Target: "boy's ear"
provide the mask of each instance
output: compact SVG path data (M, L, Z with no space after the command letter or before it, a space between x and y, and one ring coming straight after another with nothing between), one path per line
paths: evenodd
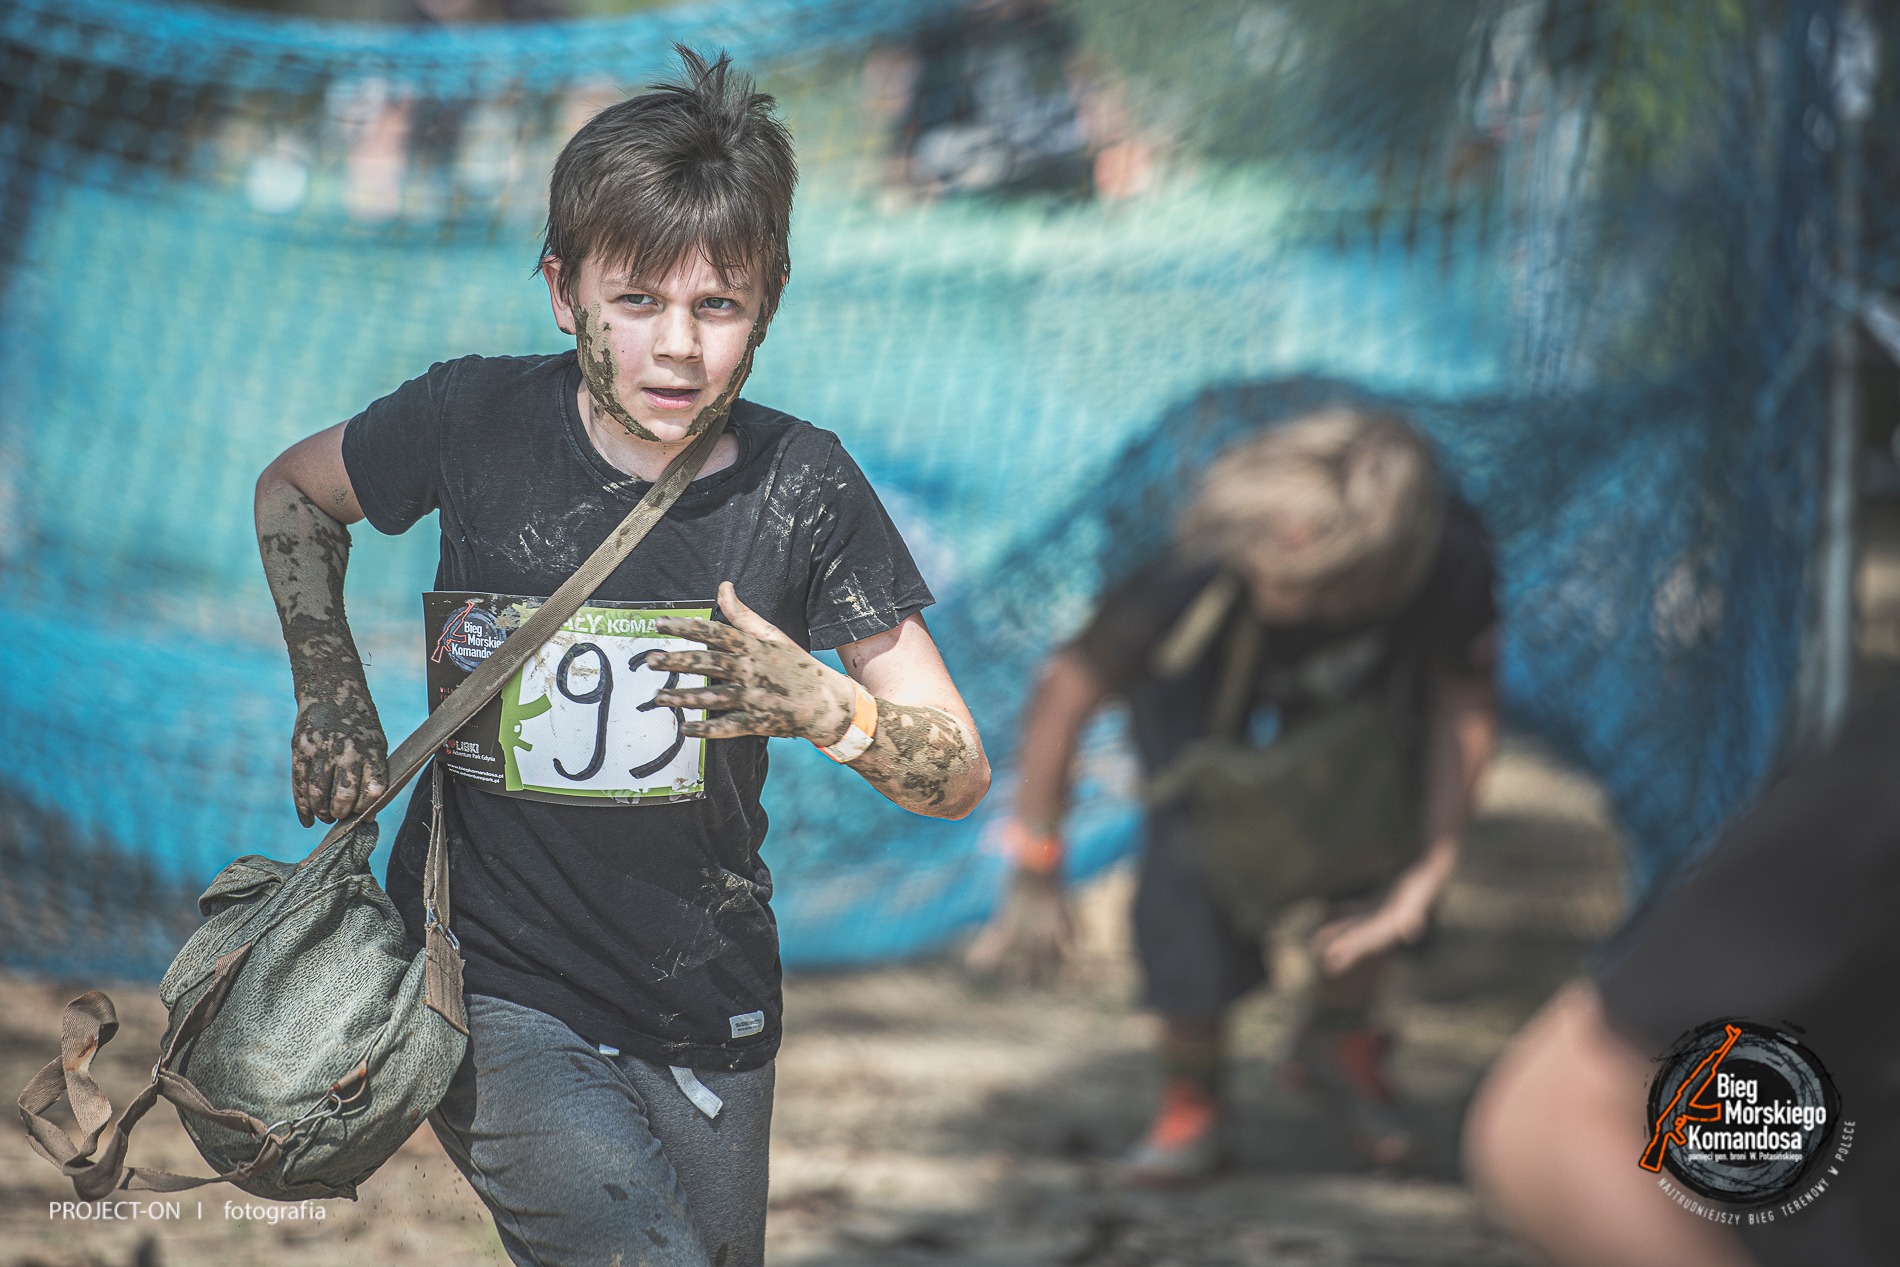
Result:
M558 328L568 335L576 334L573 306L563 287L563 262L553 256L547 256L541 260L541 273L548 288L551 306Z

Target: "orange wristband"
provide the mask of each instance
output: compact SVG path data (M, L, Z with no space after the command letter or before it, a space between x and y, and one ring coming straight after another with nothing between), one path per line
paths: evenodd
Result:
M1053 832L1037 833L1017 819L1010 819L1004 830L1008 851L1018 869L1040 875L1051 875L1060 868L1064 855L1063 845L1059 836Z
M872 746L877 728L878 713L876 700L860 685L853 681L856 694L856 702L850 726L843 737L831 746L817 745L821 751L838 763L848 763L855 760Z

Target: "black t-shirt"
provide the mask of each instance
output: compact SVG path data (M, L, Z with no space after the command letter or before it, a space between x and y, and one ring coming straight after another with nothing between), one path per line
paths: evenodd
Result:
M1432 675L1477 676L1489 673L1495 652L1494 572L1488 538L1476 513L1462 500L1451 498L1435 558L1417 595L1401 610L1384 620L1340 628L1316 622L1266 629L1246 732L1260 744L1294 726L1325 703L1383 687L1394 672L1411 671L1418 707L1427 703ZM1233 603L1218 634L1207 640L1203 652L1179 675L1164 679L1156 672L1155 653L1218 573L1218 565L1187 566L1168 560L1147 567L1110 591L1071 648L1110 692L1125 697L1130 708L1133 736L1144 770L1152 774L1164 768L1189 744L1210 734L1226 648L1236 622L1245 618L1244 595Z
M1876 700L1850 720L1833 749L1790 770L1680 884L1638 911L1601 951L1594 973L1610 1021L1646 1051L1659 1055L1699 1024L1730 1017L1801 1027L1803 1040L1827 1068L1840 1094L1842 1118L1856 1122L1853 1147L1815 1203L1772 1224L1738 1229L1752 1252L1767 1267L1854 1267L1891 1263L1900 1252L1900 1210L1890 1192L1900 1177L1900 898L1900 692Z
M552 1013L586 1038L656 1062L708 1069L754 1069L772 1058L780 1039L780 971L769 872L758 854L768 825L759 800L768 765L764 737L707 740L704 798L668 803L599 806L551 804L492 794L453 777L446 782L453 923L467 961L466 988ZM432 510L441 514L437 589L546 597L583 562L650 487L606 463L585 433L577 405L579 370L570 352L552 356L462 359L437 365L350 420L343 439L344 464L367 518L380 532L402 533ZM902 540L864 476L831 432L742 400L729 419L740 450L733 466L697 480L594 596L607 600L712 606L719 581L732 580L742 601L804 647L829 648L886 631L933 601ZM388 889L418 940L429 799L424 789L412 797L389 864Z

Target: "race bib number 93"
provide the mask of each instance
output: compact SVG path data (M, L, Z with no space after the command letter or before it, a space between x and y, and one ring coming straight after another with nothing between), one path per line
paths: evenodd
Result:
M603 805L693 799L704 795L704 741L684 734L684 722L705 716L705 712L657 706L652 697L663 688L702 686L706 679L648 668L647 660L661 651L697 649L698 644L657 634L657 620L669 616L711 618L711 604L595 602L585 605L537 651L485 708L449 741L442 758L449 772L498 793L564 803ZM424 594L428 686L432 710L545 601L538 598L465 592L432 592Z

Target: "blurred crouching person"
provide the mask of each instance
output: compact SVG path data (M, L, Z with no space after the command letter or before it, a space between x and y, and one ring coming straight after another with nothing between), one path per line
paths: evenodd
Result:
M1234 1002L1267 979L1265 933L1289 902L1322 898L1328 914L1311 941L1321 985L1285 1076L1318 1085L1344 1104L1357 1150L1375 1165L1399 1162L1412 1145L1384 1073L1389 1037L1371 1011L1393 951L1422 937L1459 853L1477 779L1493 748L1496 626L1491 549L1475 511L1444 488L1427 442L1399 417L1337 406L1261 431L1220 455L1179 526L1173 554L1108 592L1087 628L1046 662L1023 724L1015 818L1005 826L1017 864L1001 911L969 949L971 967L1046 975L1059 961L1070 930L1061 876L1061 832L1076 741L1091 715L1114 695L1126 699L1145 780L1146 821L1133 917L1146 1006L1160 1017L1164 1092L1150 1132L1124 1163L1127 1182L1161 1185L1205 1176L1221 1163L1223 1022Z
M1464 1131L1467 1166L1490 1213L1562 1267L1868 1267L1900 1261L1900 1050L1900 919L1900 694L1887 694L1852 718L1831 750L1794 766L1682 881L1638 910L1598 956L1589 976L1560 992L1527 1026L1495 1065L1473 1103ZM1696 1026L1738 1018L1792 1031L1825 1067L1839 1095L1840 1137L1788 1197L1733 1211L1731 1228L1682 1207L1639 1162L1653 1145L1647 1090L1663 1053ZM1711 1128L1753 1129L1723 1120Z

